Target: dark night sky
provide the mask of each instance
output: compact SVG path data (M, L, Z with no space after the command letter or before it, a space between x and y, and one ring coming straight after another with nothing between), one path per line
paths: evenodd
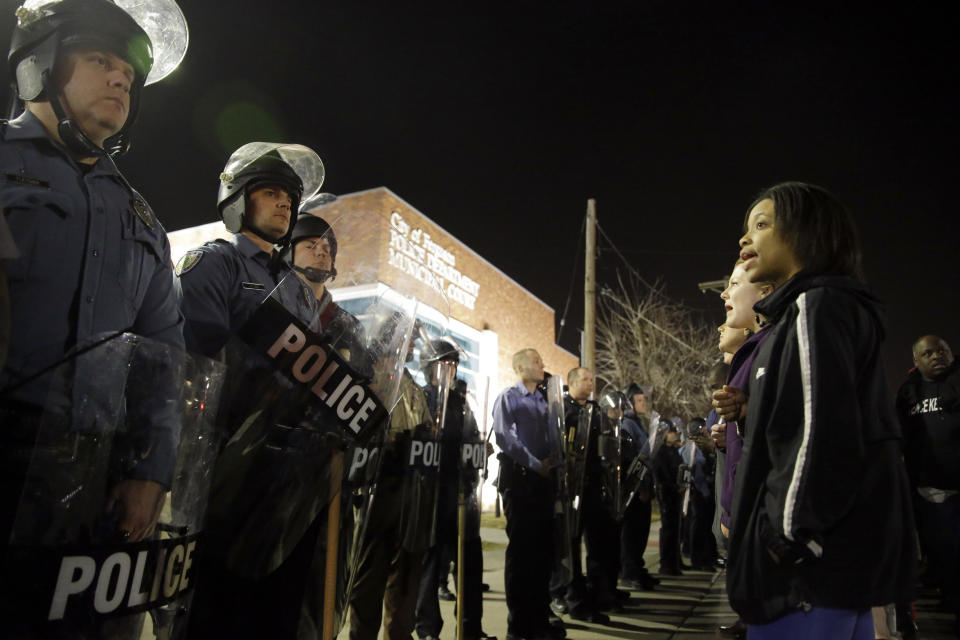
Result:
M743 211L759 188L784 179L808 180L831 189L854 211L860 225L870 284L889 305L888 361L897 379L909 364L909 343L922 332L940 333L960 349L956 221L948 202L956 172L956 106L948 97L957 81L956 22L931 4L855 10L828 4L628 2L563 3L337 2L184 0L181 4L191 27L190 51L175 76L146 89L133 149L119 164L171 230L216 220L217 177L231 150L255 139L301 142L317 150L327 167L325 190L340 194L384 184L561 312L587 197L597 198L600 223L645 279L663 278L671 295L711 312L711 321L723 321L718 297L699 294L695 282L723 277L733 264ZM577 299L568 326L582 326L582 303ZM601 255L606 274L618 265L614 255ZM5 0L3 31L9 33L11 0Z

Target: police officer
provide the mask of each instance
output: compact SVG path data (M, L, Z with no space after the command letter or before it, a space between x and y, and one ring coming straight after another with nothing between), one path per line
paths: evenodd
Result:
M289 247L284 251L284 256L294 270L312 291L317 302L317 325L319 330L348 361L357 362L363 357L362 336L363 330L357 319L334 302L327 286L337 276L336 261L338 246L336 235L326 220L320 215L328 205L337 201L336 196L328 193L319 193L304 202L291 234Z
M579 427L582 412L591 409L584 463L584 476L580 504L579 530L573 531L573 578L569 585L552 584L553 601L550 607L558 614L563 611L562 604L567 604L567 611L572 618L600 624L609 623L609 617L600 610L617 608L613 582L616 574L610 574L611 564L609 556L617 540L611 538L619 530L605 508L602 484L601 458L599 452L599 439L602 418L600 405L590 399L594 391L595 384L593 372L586 368L578 367L567 373L568 392L564 398L565 421L568 429ZM580 554L581 540L584 536L587 544L587 580L582 573Z
M11 303L11 334L9 355L0 377L0 466L3 470L0 511L0 535L5 545L51 376L42 374L66 359L68 351L102 333L129 331L182 348L182 318L177 308L168 238L157 217L117 168L109 154L125 149L144 85L170 73L153 67L153 51L159 60L169 39L153 42L142 26L156 19L146 2L138 20L108 0L61 0L35 9L19 8L8 60L19 99L25 103L25 112L13 121L0 123L0 198L13 237L23 253L18 257L5 256ZM108 499L120 535L138 541L152 532L174 467L178 425L149 423L142 458L124 470L121 480L112 485Z
M268 399L283 392L269 369L253 353L238 346L230 337L247 324L268 296L276 295L283 306L311 329L317 329L316 297L280 255L292 235L292 221L304 195L313 196L323 180L323 165L316 153L303 145L254 142L241 146L231 155L219 179L218 210L227 229L235 234L230 240L214 240L186 253L176 267L183 294L186 347L211 358L223 353L230 369L218 422L221 438L235 436L243 425L262 430L263 438L290 432L276 423L297 425L297 407L279 407ZM303 512L311 500L312 485L300 493L282 492L286 470L298 461L298 455L283 457L284 446L274 458L257 446L239 447L233 438L222 451L213 474L211 504L208 512L207 547L197 560L197 590L190 619L191 637L235 636L245 634L297 637L303 588L321 526L319 519L308 520L296 535L288 522L281 524L280 543L257 540L244 514L259 514L266 519L276 517L269 504L273 502L280 509ZM265 495L248 490L246 496L235 497L230 488L255 484ZM302 460L317 452L299 455Z
M505 552L504 579L508 611L507 640L543 637L565 637L565 630L551 625L548 618L550 597L549 584L554 561L553 535L555 484L551 474L559 462L549 435L547 419L547 402L536 386L544 380L544 367L542 359L536 350L527 348L514 354L512 363L518 382L501 392L494 403L493 418L497 443L501 450L498 489L502 493L507 523L508 546Z
M441 456L439 470L435 542L425 554L416 612L416 630L421 640L438 640L443 624L439 604L439 586L446 581L449 565L451 548L456 553L458 538L458 492L462 491L469 499L476 490L477 474L476 469L464 469L461 465L461 448L465 441L479 441L479 432L475 419L466 405L466 396L454 390L443 389L434 370L438 362L448 362L454 369L459 361L459 349L449 340L434 340L421 351L420 361L427 380L425 393L434 415L443 410L443 393L448 394L444 424L440 426ZM481 629L482 607L482 549L479 528L479 509L467 508L464 536L463 632L465 640L476 640L489 637Z
M421 483L407 466L410 442L413 437L430 429L433 422L423 391L404 367L400 382L400 400L391 413L375 498L366 519L366 536L362 541L349 607L350 640L376 640L383 621L383 637L388 640L408 640L412 635L415 625L415 611L420 580L423 555L429 545L428 536L418 535L415 530L425 528L428 533L433 522L416 509L407 509L412 505L433 504L434 483ZM413 345L411 341L407 355L408 362L413 359Z
M216 356L226 344L230 335L241 327L281 281L291 273L291 267L281 259L278 248L288 245L293 228L292 222L297 213L302 198L311 196L319 189L324 177L323 163L314 151L301 145L254 142L239 147L230 157L220 177L217 209L227 229L235 235L228 240L216 239L186 253L177 265L177 273L183 292L184 333L188 349L210 357Z
M622 579L624 586L633 589L652 590L660 582L646 570L643 556L647 546L652 517L651 502L654 490L653 475L648 472L623 514L621 529L621 545ZM642 454L649 455L649 419L646 415L646 402L642 387L632 382L623 392L629 404L622 423L624 446L623 468L628 469L636 456Z
M659 427L665 431L664 444L655 455L653 462L657 497L661 515L660 544L660 574L670 576L682 576L682 562L680 554L680 542L681 504L679 476L682 462L678 450L681 444L677 425L662 418Z

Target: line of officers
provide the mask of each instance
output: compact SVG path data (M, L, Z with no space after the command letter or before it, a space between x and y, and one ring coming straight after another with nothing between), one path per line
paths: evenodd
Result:
M704 420L694 418L687 427L686 455L681 455L680 425L646 412L645 390L634 382L622 390L607 388L593 401L595 383L592 371L578 366L567 374L568 391L562 398L560 377L546 375L540 355L534 349L523 349L512 357L517 383L503 391L494 402L494 431L501 450L498 487L503 499L509 542L506 552L505 582L508 610L508 640L566 637L560 615L601 624L610 622L606 612L618 610L630 592L617 588L618 582L631 589L652 590L660 581L647 570L643 557L651 526L651 499L656 494L661 514L659 574L680 575L681 512L686 514L692 500L701 507L698 527L712 545L713 492L691 491L695 465L704 477L711 475L702 453L697 459L695 442L706 442ZM716 555L699 554L691 547L691 556L701 561L702 569L711 570ZM581 539L586 545L586 574L582 573Z
M333 301L327 285L337 277L338 243L324 212L337 198L320 192L325 170L317 154L304 145L251 142L233 152L221 173L216 208L232 237L189 250L174 268L168 238L157 216L113 162L127 147L144 86L158 79L154 62L170 58L165 50L185 23L173 0L119 3L108 0L51 0L19 8L8 60L24 112L0 126L2 274L9 285L10 340L0 379L0 536L5 541L0 586L5 632L11 637L139 638L149 621L157 638L332 637L349 618L350 638L374 640L382 624L387 638L437 637L443 624L436 598L455 539L463 575L458 610L461 639L484 638L482 616L477 457L461 453L484 445L463 394L455 391L456 345L423 334L419 350L428 385L420 388L402 363L384 378L400 385L387 427L363 447L299 426L286 379L256 366L236 336L255 331L268 299L277 302L283 319L327 340L324 353L372 390L390 353L367 334L401 335L399 313L370 329ZM170 348L227 362L222 404L199 402L200 388L168 365L138 380L136 394L153 397L161 412L137 412L129 381L118 413L139 414L121 460L102 452L108 434L105 405L96 398L99 433L82 439L91 464L104 467L100 493L63 472L79 459L61 446L44 452L35 445L51 411L48 401L59 371L129 333ZM30 582L43 571L12 572L31 539L23 531L54 540L55 579L37 599ZM62 496L62 505L91 490L97 494L76 516L88 523L66 538L49 526L64 514L40 503L39 493ZM190 410L215 414L215 434L190 435L171 412L182 386L196 395ZM205 506L210 495L203 534L158 524L162 512L184 513ZM67 399L109 377L103 370L75 374ZM164 504L173 483L192 473L205 496L172 491L172 505ZM179 534L192 543L156 551L161 537ZM192 448L213 447L190 463L182 458L189 438ZM429 458L428 444L439 444L443 454ZM412 359L414 344L407 331L406 356ZM67 489L56 484L52 476L66 476Z

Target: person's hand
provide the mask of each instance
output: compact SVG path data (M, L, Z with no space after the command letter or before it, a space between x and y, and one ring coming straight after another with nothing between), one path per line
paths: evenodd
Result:
M720 448L726 448L726 422L719 422L711 427L710 433L710 437L715 445Z
M716 409L717 413L726 421L734 421L739 419L745 415L747 399L746 394L741 390L737 388L724 385L721 390L715 391L713 395L713 405Z
M134 542L144 539L152 533L158 519L166 497L166 490L164 486L156 482L145 480L126 479L116 484L111 490L107 500L105 509L106 513L116 515L118 529L128 542Z
M541 465L537 472L540 475L544 477L549 477L551 470L559 464L558 458L555 454L551 454L540 460Z
M487 457L491 456L494 452L494 448L493 444L488 441L485 446L486 456Z
M706 453L711 453L715 450L716 446L711 437L706 435L697 435L695 436L691 436L691 440Z
M721 523L720 526L721 532L725 538L729 538L730 536L730 531L728 527Z

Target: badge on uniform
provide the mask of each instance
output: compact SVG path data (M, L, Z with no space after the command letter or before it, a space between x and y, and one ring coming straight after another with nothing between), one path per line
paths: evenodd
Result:
M175 272L178 277L188 272L199 263L204 254L202 250L191 250L184 254L176 265Z
M138 216L148 228L153 229L154 227L154 223L149 208L145 202L139 198L135 198L131 202L133 208Z

